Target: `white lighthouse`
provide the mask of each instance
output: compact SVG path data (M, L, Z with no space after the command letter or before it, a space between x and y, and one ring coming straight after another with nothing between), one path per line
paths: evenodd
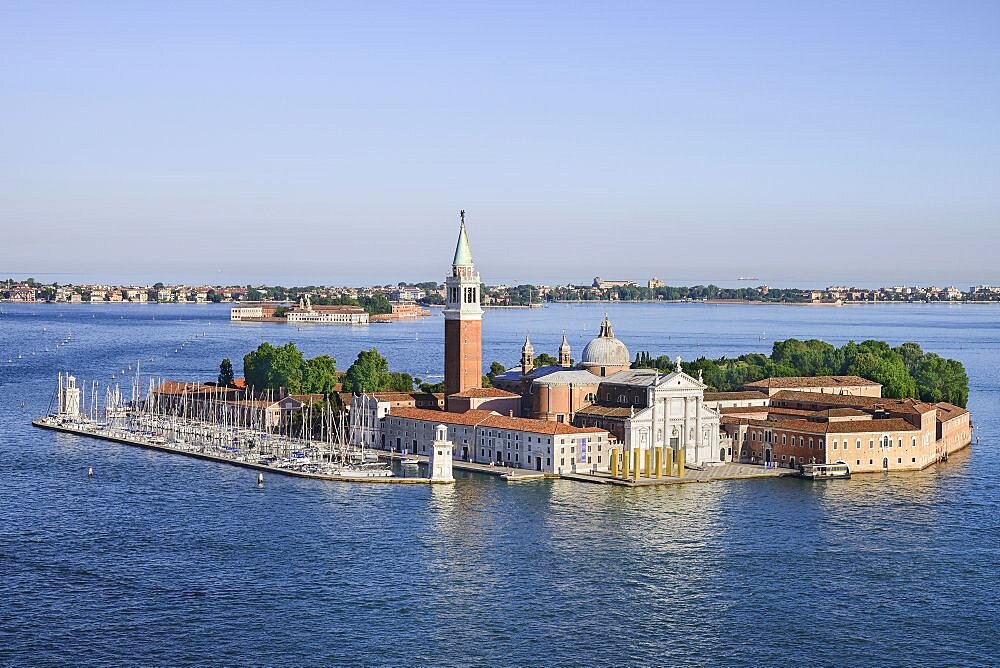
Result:
M430 481L454 482L452 463L453 459L453 443L447 439L447 425L440 424L435 427L435 439L432 445L429 459Z

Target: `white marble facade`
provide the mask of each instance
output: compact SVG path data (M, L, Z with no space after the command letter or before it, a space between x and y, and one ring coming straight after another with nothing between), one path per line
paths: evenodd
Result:
M720 414L704 404L703 398L706 387L703 383L680 370L658 377L647 387L647 407L635 411L625 424L625 439L623 445L626 449L657 447L672 447L675 451L684 448L686 463L690 465L716 464L729 458L723 455L720 433Z

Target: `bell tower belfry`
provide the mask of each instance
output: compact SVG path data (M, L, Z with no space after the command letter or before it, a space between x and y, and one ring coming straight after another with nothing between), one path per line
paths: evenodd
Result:
M483 311L480 304L480 277L474 265L465 224L465 210L460 212L461 224L450 277L446 277L446 304L443 312L445 320L445 397L470 389L482 387L482 357L481 324Z
M569 368L571 365L571 351L570 346L564 331L562 341L558 349L558 359L560 367Z

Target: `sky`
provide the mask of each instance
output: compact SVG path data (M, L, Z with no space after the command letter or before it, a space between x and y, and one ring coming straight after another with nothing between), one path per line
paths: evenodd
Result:
M998 283L1000 270L1000 3L964 1L780 2L334 2L0 2L0 276L58 277L60 281L189 282L353 285L442 279L448 271L463 208L477 266L486 282L587 283L594 278L721 283L752 275L772 285Z

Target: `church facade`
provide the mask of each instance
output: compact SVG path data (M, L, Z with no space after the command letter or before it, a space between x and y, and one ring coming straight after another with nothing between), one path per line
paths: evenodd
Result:
M730 439L720 433L720 414L705 403L705 383L681 371L679 358L675 372L667 374L648 369L631 369L631 356L625 344L615 337L611 322L606 315L596 337L586 344L579 364L572 366L570 345L565 336L558 350L559 364L534 368L534 347L527 337L522 348L520 365L494 378L494 386L521 395L522 416L607 430L625 450L670 447L676 452L683 447L686 462L691 465L710 465L730 460L732 456Z

